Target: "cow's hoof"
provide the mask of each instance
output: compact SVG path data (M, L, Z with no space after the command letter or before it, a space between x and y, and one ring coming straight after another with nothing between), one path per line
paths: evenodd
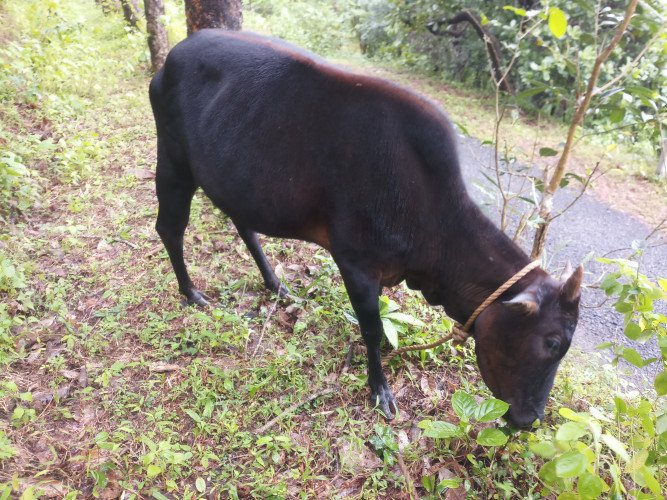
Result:
M287 286L283 284L280 280L276 279L276 282L265 283L266 288L272 292L278 294L282 298L289 296L291 292Z
M186 295L186 301L187 305L194 305L203 308L208 308L210 305L209 301L212 300L207 295L200 291L193 288Z
M371 392L370 402L383 413L384 417L388 420L393 420L398 409L395 399L389 388L385 385L380 387L379 390Z
M284 298L285 297L289 296L291 293L290 289L285 285L282 283L280 283L277 292L279 296Z

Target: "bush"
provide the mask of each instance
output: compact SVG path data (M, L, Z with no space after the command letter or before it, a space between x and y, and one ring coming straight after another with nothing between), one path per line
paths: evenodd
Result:
M313 0L309 1L297 0L256 0L247 5L244 15L244 28L270 32L274 35L294 43L322 55L331 55L351 41L351 34L349 28L349 19L352 14L350 10L352 6L351 0L344 0L336 3L325 0Z
M544 113L568 120L584 87L599 48L608 42L623 15L622 7L609 2L598 9L594 3L558 1L544 2L523 2L533 5L532 11L493 2L449 0L397 0L389 3L376 0L357 0L358 7L355 22L358 37L368 55L399 58L407 64L421 66L442 75L446 81L454 81L487 89L492 89L487 52L484 44L467 22L449 26L438 23L467 8L479 15L481 23L497 38L502 66L506 67L515 53L518 57L509 76L513 88L518 91L516 104L527 111ZM603 89L588 119L599 132L608 134L605 140L612 143L621 140L632 143L650 140L657 150L660 146L661 129L666 122L667 96L665 92L667 76L667 42L659 36L667 16L664 2L654 0L640 3L629 29L630 34L622 39L620 49L615 51L602 69L600 85ZM552 31L551 12L558 9L566 14L566 30L560 39ZM435 22L441 36L433 36L426 27ZM627 71L627 78L614 82L614 77ZM643 53L641 60L634 60Z

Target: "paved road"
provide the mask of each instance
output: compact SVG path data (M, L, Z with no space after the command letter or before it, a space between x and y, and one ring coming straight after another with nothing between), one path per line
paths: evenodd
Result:
M552 223L549 234L547 250L551 270L561 269L569 259L574 266L592 252L596 258L617 249L630 247L632 240L643 240L652 230L632 215L621 212L598 200L592 195L586 194L567 212ZM657 345L645 345L640 347L626 339L623 333L623 319L611 306L610 301L599 307L594 307L605 302L605 294L598 289L587 288L583 292L579 325L573 343L585 351L591 351L603 341L613 341L634 347L645 355L658 355ZM490 187L490 183L483 178L482 171L493 166L493 151L472 138L461 137L459 146L463 173L472 196L480 203L489 202L489 198L477 185ZM652 244L665 243L646 250L641 261L641 271L651 278L667 276L667 236L651 239ZM603 273L605 268L593 259L586 264L585 283L594 283ZM643 378L652 380L658 364L636 372L636 380ZM565 192L556 197L555 206L565 207L575 195L571 192ZM497 208L490 205L487 214L497 222L499 217ZM609 257L626 257L630 252L626 250L613 253Z

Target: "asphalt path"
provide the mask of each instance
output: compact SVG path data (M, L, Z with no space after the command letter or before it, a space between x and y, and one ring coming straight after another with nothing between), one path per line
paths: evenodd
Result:
M561 216L554 220L549 230L546 252L549 271L558 272L570 261L574 267L588 257L585 267L585 283L591 285L598 284L603 273L613 269L597 262L596 257L626 257L630 255L632 242L644 240L654 230L630 214L622 212L595 198L594 194L586 193L568 210ZM639 346L625 337L623 333L623 317L612 308L613 303L599 288L588 286L583 289L579 323L572 343L586 352L594 351L599 344L609 341L635 348L646 357L660 355L657 346L651 342ZM462 172L471 196L484 207L486 213L495 221L499 220L498 204L491 201L488 193L493 191L493 187L483 174L494 176L493 148L481 145L476 139L460 136L459 147ZM663 235L652 236L640 259L640 271L650 278L667 277L667 237ZM640 370L626 363L622 363L632 374L635 381L651 382L658 368L657 363ZM567 189L558 193L554 202L555 210L568 206L578 193ZM529 241L523 242L522 246L529 249L533 237L531 232ZM661 312L666 313L663 306Z

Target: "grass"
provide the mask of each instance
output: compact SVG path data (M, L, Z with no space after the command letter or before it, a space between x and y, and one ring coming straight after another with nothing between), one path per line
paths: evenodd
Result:
M301 242L264 240L265 250L298 298L283 301L263 290L259 273L231 224L199 193L195 198L185 245L191 272L198 285L214 298L214 308L204 311L182 306L168 258L155 232L156 202L153 183L154 127L147 99L146 49L142 37L126 30L118 16L104 16L92 2L26 0L2 5L3 25L17 28L3 59L0 90L9 98L0 103L0 149L17 154L32 173L23 180L33 191L18 196L26 205L8 207L0 235L0 360L5 370L0 385L0 495L123 498L233 498L410 497L408 483L413 481L420 495L433 498L448 488L470 496L537 497L542 484L534 478L540 461L528 448L528 434L515 435L506 447L485 447L466 440L450 442L423 437L417 423L424 419L458 421L449 401L457 389L488 398L477 374L470 346L456 352L449 346L393 361L388 373L402 413L389 425L367 403L365 355L356 327L344 315L352 311L334 264L323 250ZM407 313L427 323L424 329L408 329L401 342L424 342L440 334L447 319L402 285L386 293ZM562 371L548 411L552 416L561 404L582 406L596 394L575 353ZM277 417L275 424L260 434L256 430ZM334 389L311 400L314 392ZM452 99L440 89L437 97Z

